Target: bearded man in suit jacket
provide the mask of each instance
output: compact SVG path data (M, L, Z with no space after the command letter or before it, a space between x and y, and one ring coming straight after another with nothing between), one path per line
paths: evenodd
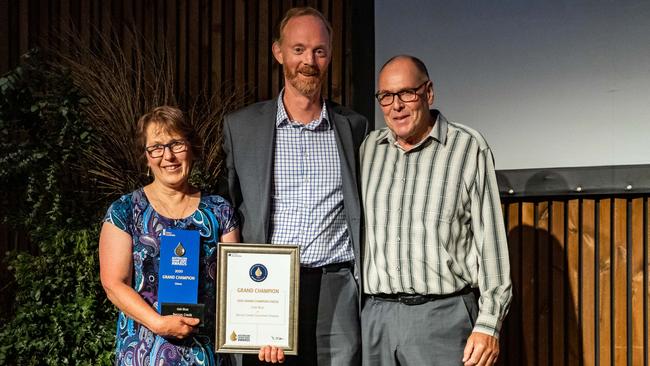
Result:
M360 365L359 289L360 259L360 207L357 181L358 149L368 131L368 122L363 116L323 99L321 89L331 58L331 27L325 17L314 8L290 9L280 24L278 38L273 44L273 55L283 68L285 86L276 99L251 105L225 117L224 124L224 148L227 158L229 196L242 218L242 238L244 242L259 243L294 244L300 246L301 268L299 314L299 356L286 358L286 364L307 365ZM261 361L281 362L285 359L282 352L272 347L263 347L258 356ZM244 364L249 364L250 358L244 357Z

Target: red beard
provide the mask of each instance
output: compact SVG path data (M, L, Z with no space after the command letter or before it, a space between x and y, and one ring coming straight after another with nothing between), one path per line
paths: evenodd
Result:
M319 92L326 76L326 72L321 72L316 66L302 65L296 71L286 68L288 67L283 67L286 77L289 83L302 94L308 96L312 96Z

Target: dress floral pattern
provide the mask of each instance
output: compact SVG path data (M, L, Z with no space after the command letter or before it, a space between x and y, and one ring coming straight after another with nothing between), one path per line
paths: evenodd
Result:
M201 257L199 269L199 301L205 304L205 326L194 336L180 341L163 338L119 311L117 327L116 365L227 365L227 359L214 354L215 307L216 289L215 289L217 246L220 236L237 228L239 223L232 207L225 199L216 195L202 195L197 211L183 219L168 219L154 210L142 188L131 193L123 196L112 204L103 221L111 223L132 236L133 268L133 281L132 286L148 304L158 309L157 297L160 237L163 230L173 228L199 231L201 239Z

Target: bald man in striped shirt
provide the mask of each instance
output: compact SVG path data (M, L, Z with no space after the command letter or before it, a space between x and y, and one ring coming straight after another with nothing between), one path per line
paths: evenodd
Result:
M512 297L507 244L495 174L492 152L482 136L471 128L447 121L439 111L428 109L434 100L433 87L424 63L413 56L401 55L390 59L380 70L376 97L381 107L387 127L370 133L361 147L361 179L366 231L363 253L363 287L366 299L362 314L362 356L364 365L481 365L495 364L499 352L498 335Z

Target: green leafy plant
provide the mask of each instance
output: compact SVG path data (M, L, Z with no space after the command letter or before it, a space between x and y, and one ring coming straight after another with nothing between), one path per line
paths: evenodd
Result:
M33 255L22 252L12 254L9 259L10 268L17 282L15 317L0 328L0 364L36 365L97 364L110 364L113 356L114 333L117 316L114 308L107 299L99 282L97 243L98 231L96 226L86 230L62 230L53 237L37 242L43 254Z
M98 280L97 245L97 230L81 229L96 226L106 205L98 200L92 192L93 182L87 174L84 156L95 141L93 130L86 121L80 106L87 103L64 68L48 62L41 52L34 50L24 56L21 65L0 79L0 183L2 187L0 215L16 229L27 233L37 250L35 254L18 251L8 254L0 264L1 269L9 268L9 280L0 287L0 295L11 311L0 315L0 364L17 365L110 363L114 341L115 315L114 307L108 303Z
M45 62L39 51L35 50L24 56L24 62L17 68L0 79L0 184L3 188L1 214L4 220L28 232L35 237L51 235L52 230L63 226L72 227L82 227L97 219L92 213L94 200L88 190L81 187L90 185L86 180L85 170L80 164L92 143L93 130L85 121L80 108L86 101L75 87L65 70Z

